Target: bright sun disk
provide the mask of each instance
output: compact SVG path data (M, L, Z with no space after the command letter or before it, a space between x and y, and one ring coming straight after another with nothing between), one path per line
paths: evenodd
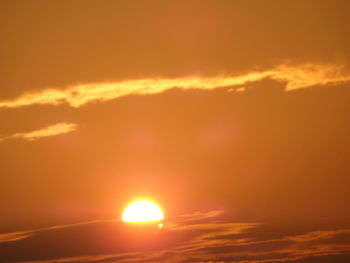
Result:
M154 203L150 201L145 200L141 200L131 203L124 211L122 217L122 221L127 222L142 222L159 221L164 219L164 216L162 211L159 206L158 206Z

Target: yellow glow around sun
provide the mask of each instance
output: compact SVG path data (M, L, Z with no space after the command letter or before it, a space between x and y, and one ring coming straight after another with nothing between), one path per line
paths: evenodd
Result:
M162 210L154 203L150 201L145 200L141 200L132 203L127 207L123 213L122 217L122 221L127 222L142 222L159 221L164 219L164 216Z

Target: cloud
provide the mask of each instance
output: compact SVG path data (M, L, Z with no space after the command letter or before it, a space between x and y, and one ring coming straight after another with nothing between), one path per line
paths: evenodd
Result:
M9 233L0 234L0 243L7 242L15 241L23 239L31 236L31 231L25 231L21 232L17 232Z
M22 139L30 141L35 140L41 138L65 134L72 132L76 130L78 125L73 123L69 123L61 122L63 123L59 123L52 125L46 127L41 129L29 132L17 133L7 136L0 138L0 141L10 139Z
M158 262L167 263L231 262L246 263L299 262L327 262L337 262L333 258L341 257L346 260L350 258L350 229L329 229L307 230L302 226L294 225L291 235L289 227L282 224L271 225L267 224L242 222L233 222L223 218L221 214L216 211L199 213L193 213L193 218L189 215L171 219L162 230L150 227L130 226L114 220L107 220L60 226L28 231L4 234L0 237L6 237L7 241L0 244L0 262L44 262L49 263L56 262L88 262L101 263L105 262L134 263L154 263ZM206 219L199 224L198 218ZM186 217L185 221L178 220Z
M202 212L204 211L199 211L189 214L184 214L177 217L176 220L177 223L186 224L202 222L211 218L216 218L223 214L225 212L222 210L211 210L213 211Z
M338 229L340 230L328 231L316 231L300 235L293 236L289 238L291 240L301 242L307 242L317 240L326 240L331 238L337 235L345 234L350 236L350 229Z
M67 104L72 107L80 107L92 102L100 102L112 100L124 96L134 94L144 95L147 94L157 94L173 88L190 89L199 89L208 90L225 87L233 87L238 92L244 89L243 85L261 80L267 78L277 81L286 82L286 91L298 89L318 85L338 84L350 81L350 74L345 71L343 66L335 65L313 64L306 64L298 66L280 65L268 70L250 72L245 74L233 76L201 77L163 78L149 78L116 82L93 83L74 85L64 88L53 88L25 94L12 100L6 100L0 101L0 108L14 108L38 104L54 105Z
M76 227L93 224L104 223L114 222L117 220L111 219L109 220L96 220L65 225L50 226L50 227L36 229L21 231L6 233L0 233L0 243L2 243L16 241L31 237L41 232L46 232L54 230L61 229Z

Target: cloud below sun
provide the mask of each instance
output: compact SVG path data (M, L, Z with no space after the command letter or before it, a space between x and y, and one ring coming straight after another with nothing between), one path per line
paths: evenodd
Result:
M255 222L234 222L225 218L220 211L209 211L168 219L163 230L129 226L115 220L105 220L58 226L19 232L0 234L0 252L3 256L0 262L44 262L48 263L57 262L97 262L101 263L106 262L171 262L229 262L252 263L283 262L312 262L319 257L335 257L342 253L347 257L350 252L350 247L348 241L350 237L350 228L317 228L310 226L301 230L299 225L292 226L293 234L291 234L289 227L284 225L253 223ZM49 257L45 251L54 248Z
M0 108L14 108L39 104L54 105L67 104L72 107L80 107L93 102L100 102L112 100L123 96L135 94L143 95L160 93L173 88L210 90L225 87L232 87L233 90L240 91L245 90L244 85L267 78L281 82L286 82L286 86L285 91L287 91L319 85L325 85L338 84L350 81L350 74L346 72L342 66L336 65L314 64L305 64L298 66L280 65L268 70L254 71L239 75L231 76L201 77L160 78L147 78L114 82L91 83L85 84L72 85L65 88L52 88L30 93L24 94L14 99L0 101Z

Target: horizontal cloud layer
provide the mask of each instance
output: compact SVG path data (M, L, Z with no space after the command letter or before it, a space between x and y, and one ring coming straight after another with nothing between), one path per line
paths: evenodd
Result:
M18 133L2 137L0 137L0 141L8 139L22 139L32 141L30 140L35 140L41 138L59 135L68 133L72 132L76 130L78 125L73 123L68 123L62 122L64 123L58 123L41 129L28 132Z
M269 70L257 71L239 75L233 76L203 77L161 78L149 78L116 82L84 84L74 85L64 88L54 88L26 94L12 100L6 100L0 101L0 108L13 108L38 104L57 105L65 103L73 107L79 107L92 102L112 100L122 96L133 94L156 94L173 88L210 90L222 87L239 87L246 84L268 78L278 81L286 82L286 91L318 85L336 84L350 81L350 75L344 71L342 66L332 65L310 64L305 64L300 66L280 65Z
M283 262L323 262L323 257L327 260L332 257L342 257L350 260L350 228L333 228L327 227L317 229L313 226L308 227L295 225L291 226L280 224L241 223L224 220L217 211L207 213L198 213L173 219L165 223L165 228L161 230L151 225L143 226L128 225L114 220L99 221L5 234L0 235L0 262L44 262L48 263L57 262L92 262L97 263L110 262L142 262L146 263L157 262L177 263L184 262L229 262L252 263Z

